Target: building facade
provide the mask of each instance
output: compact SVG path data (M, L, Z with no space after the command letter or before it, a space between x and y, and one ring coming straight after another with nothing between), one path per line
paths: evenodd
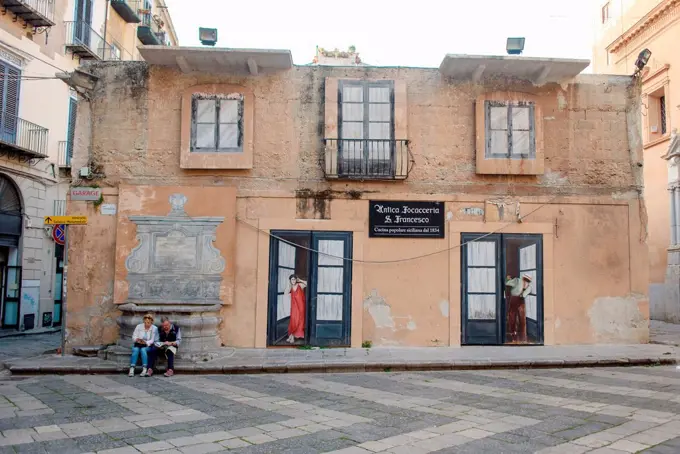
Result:
M126 353L132 329L145 312L169 316L183 328L183 354L202 354L219 347L320 346L435 346L514 343L563 344L648 341L647 256L639 126L639 93L632 77L579 75L588 61L497 57L447 56L439 69L362 67L294 66L288 51L142 47L144 61L87 67L99 80L78 112L74 168L97 167L105 204L69 200L68 213L88 216L88 226L73 226L69 249L68 345L116 344ZM521 304L510 307L505 278L524 278L531 283Z
M145 22L157 27L153 35L165 44L176 44L176 38L165 4L159 1L140 13L135 5L138 23L124 18L122 4L131 8L134 2L97 0L2 0L0 5L0 185L0 274L2 283L0 295L0 329L21 330L61 325L63 254L60 232L42 224L45 216L65 213L67 191L70 184L70 164L77 111L77 94L54 75L72 71L84 60L119 60L139 57L136 47L143 43ZM118 42L126 43L115 50ZM124 40L127 35L135 39Z
M673 189L667 181L667 161L662 158L668 154L672 131L680 127L680 100L677 94L680 89L680 55L676 49L680 36L680 0L618 0L599 2L595 14L598 22L593 61L593 72L611 74L632 74L637 56L645 47L652 52L651 58L641 75L641 122L644 157L645 200L648 208L650 283L649 289L652 319L680 322L680 281L672 256L678 247L677 242L671 235L673 228Z

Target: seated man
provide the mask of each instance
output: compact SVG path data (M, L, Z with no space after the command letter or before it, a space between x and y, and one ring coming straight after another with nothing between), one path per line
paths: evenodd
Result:
M174 359L181 342L181 335L179 327L171 323L168 317L162 317L161 327L158 331L158 342L155 343L155 347L151 353L148 375L151 376L155 361L160 351L164 352L168 362L167 370L164 375L167 377L174 375Z

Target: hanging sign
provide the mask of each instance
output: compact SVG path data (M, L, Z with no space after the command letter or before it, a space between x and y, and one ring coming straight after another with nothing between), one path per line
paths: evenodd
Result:
M369 201L369 237L434 238L445 238L445 204L441 202L391 201Z
M52 237L56 244L63 245L65 244L65 229L64 225L55 225L53 229L52 230Z

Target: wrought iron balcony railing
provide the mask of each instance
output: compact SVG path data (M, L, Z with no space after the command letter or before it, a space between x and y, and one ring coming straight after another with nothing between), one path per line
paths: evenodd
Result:
M48 129L13 115L6 113L2 113L0 119L0 147L23 156L29 159L42 158L47 157Z
M408 140L368 139L325 139L325 151L324 155L325 161L323 167L326 178L337 179L357 179L362 180L375 179L379 180L406 179L412 166L413 160L408 145Z
M61 168L71 168L72 148L71 143L67 141L58 141L58 166Z
M72 21L65 22L66 32L66 40L65 45L67 49L77 55L82 59L105 59L106 50L109 46L105 41L103 37L94 31L88 23L83 21Z
M36 27L50 27L55 25L54 18L55 4L55 0L0 0L0 4L2 8L11 12L26 23Z

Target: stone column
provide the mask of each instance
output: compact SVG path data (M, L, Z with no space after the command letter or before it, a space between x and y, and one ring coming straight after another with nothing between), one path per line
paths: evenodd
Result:
M668 188L670 195L670 244L668 248L667 267L665 282L662 291L652 292L650 286L650 311L653 319L676 323L680 323L680 138L675 128L672 133L668 151L663 157L668 163Z

